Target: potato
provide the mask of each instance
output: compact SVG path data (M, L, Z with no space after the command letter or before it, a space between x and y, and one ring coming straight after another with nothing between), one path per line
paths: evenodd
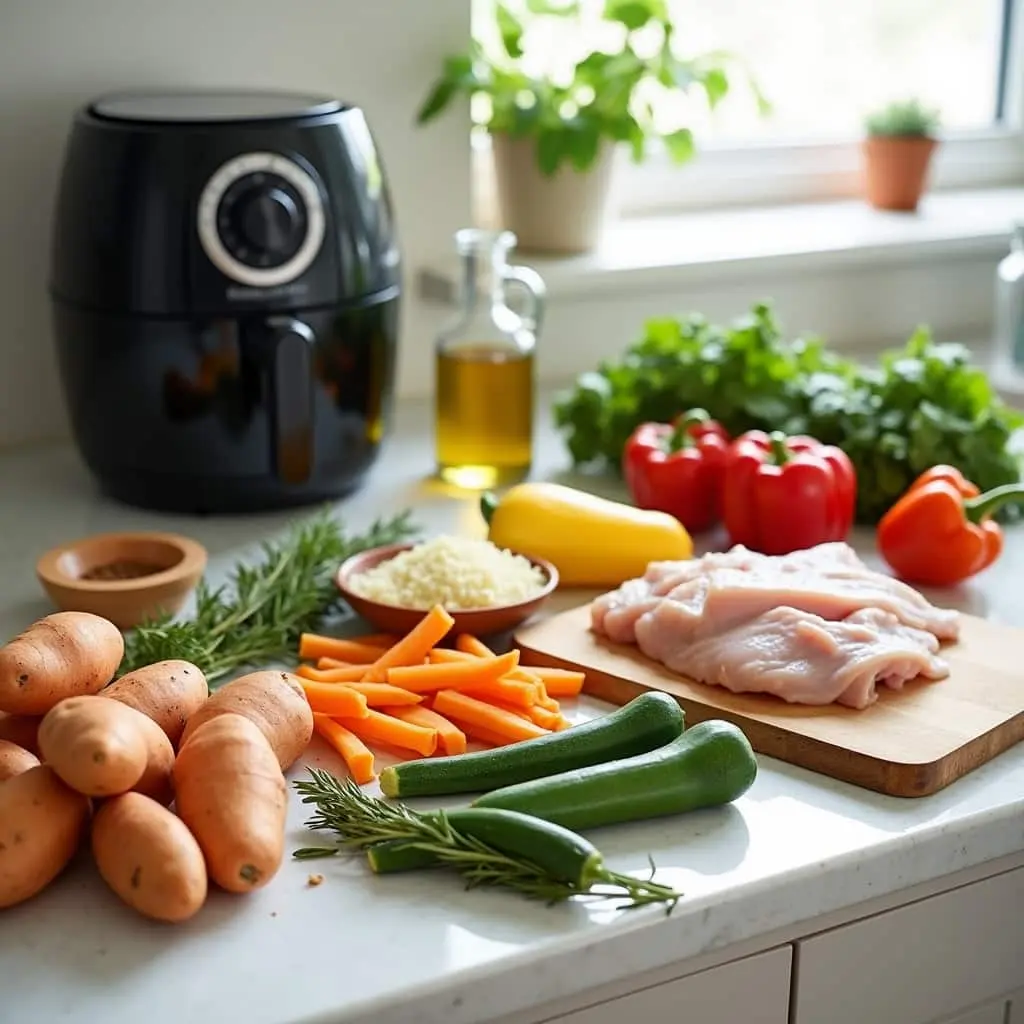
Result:
M91 838L92 852L101 877L126 904L145 916L161 921L182 922L194 916L204 904L208 890L208 879L203 853L187 826L169 810L141 793L130 792L105 801L94 816Z
M31 752L17 745L6 740L0 739L0 782L21 774L40 764L39 759Z
M0 711L0 739L9 741L35 754L38 753L37 735L41 716L35 716L11 715Z
M247 718L259 727L275 752L282 770L286 771L301 755L310 743L313 730L313 715L298 679L289 673L280 671L262 671L240 677L218 689L190 718L181 740L180 750L199 726L222 714L233 713Z
M75 854L89 814L89 799L66 786L48 765L40 765L0 784L0 908L12 906L35 896L60 874Z
M39 620L0 649L0 711L23 715L43 715L65 698L97 693L111 680L123 656L124 642L120 630L106 619L85 612L59 612Z
M102 691L103 696L118 700L138 710L156 722L164 730L172 744L177 745L188 720L206 700L209 694L206 678L196 666L187 661L172 660L156 663L126 674Z
M79 792L91 797L114 796L132 789L142 779L149 760L148 726L156 725L139 712L117 701L99 696L85 696L63 700L44 717L39 730L39 746L42 757L66 784Z
M172 777L175 754L174 748L170 740L158 723L140 713L139 726L144 736L147 748L146 766L142 776L132 788L134 792L144 795L166 807L173 801L173 786Z
M210 877L222 888L232 892L250 892L267 884L277 872L283 860L288 797L285 779L271 746L259 728L249 719L237 714L221 714L196 729L179 752L173 769L177 812L196 838L203 852Z

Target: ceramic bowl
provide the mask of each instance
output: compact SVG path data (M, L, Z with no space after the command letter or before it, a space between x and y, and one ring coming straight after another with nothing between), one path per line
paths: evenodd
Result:
M370 549L349 558L341 565L336 576L336 583L346 602L361 616L379 630L400 635L407 633L423 618L426 609L413 609L381 603L361 596L350 589L350 581L356 576L412 548L416 544L404 543ZM527 600L514 604L464 610L448 610L455 622L451 634L468 633L477 636L490 636L512 630L535 614L558 585L558 573L554 566L545 560L523 555L544 573L546 582L542 590Z
M183 536L160 532L94 534L50 550L39 558L35 571L44 590L61 610L90 612L106 618L122 629L128 629L162 612L174 614L180 610L204 573L208 553L198 542Z

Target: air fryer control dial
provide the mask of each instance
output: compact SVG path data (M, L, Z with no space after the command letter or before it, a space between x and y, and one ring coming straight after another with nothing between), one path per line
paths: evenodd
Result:
M222 166L208 181L200 197L197 228L203 251L217 268L234 282L255 287L271 287L288 283L302 274L314 260L322 245L325 229L324 211L319 189L309 173L293 161L275 153L251 153L235 158Z

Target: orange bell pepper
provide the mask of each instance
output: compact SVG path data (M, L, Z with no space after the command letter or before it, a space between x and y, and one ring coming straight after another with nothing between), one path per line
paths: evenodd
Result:
M1003 551L1003 534L1000 526L989 518L999 506L1011 500L1024 500L1024 485L1010 484L995 488L983 494L955 468L941 464L921 474L904 494L889 510L879 524L877 538L879 551L891 568L906 581L925 585L944 586L954 585L988 568Z

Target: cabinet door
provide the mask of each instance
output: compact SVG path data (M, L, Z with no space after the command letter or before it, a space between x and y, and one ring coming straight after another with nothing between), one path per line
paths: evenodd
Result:
M1024 904L1024 869L1019 869L818 935L798 944L794 1024L862 1024L873 1021L925 1024L947 1020L969 1007L1003 1002L1024 983L1024 927L1021 922L1021 908Z
M549 1020L547 1024L681 1024L787 1024L789 1002L792 949L786 946L671 982L665 983L588 1008Z

